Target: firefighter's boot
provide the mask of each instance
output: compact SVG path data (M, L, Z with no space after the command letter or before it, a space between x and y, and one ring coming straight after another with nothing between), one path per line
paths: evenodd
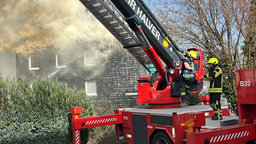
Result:
M221 109L218 108L217 113L217 115L210 118L213 120L222 120L223 118L222 117L222 113Z
M215 112L214 115L210 118L213 119L213 118L218 116L217 115Z
M215 104L210 104L211 106L214 110L214 115L210 118L213 119L215 117L217 117L217 112L218 114L217 110L215 110L213 105Z
M217 115L210 118L213 120L222 120L222 118L223 120L222 115Z

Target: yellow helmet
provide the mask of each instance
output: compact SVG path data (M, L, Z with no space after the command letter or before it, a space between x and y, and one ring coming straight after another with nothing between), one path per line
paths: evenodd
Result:
M217 65L218 63L218 62L217 58L210 58L208 62L208 64L210 64Z
M188 57L191 57L196 59L197 57L197 53L195 51L191 50L190 52L189 50Z

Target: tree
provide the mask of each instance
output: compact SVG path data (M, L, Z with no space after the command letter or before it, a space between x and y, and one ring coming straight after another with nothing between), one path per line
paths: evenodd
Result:
M247 68L251 68L255 67L256 63L256 52L255 54L256 46L256 42L255 44L256 36L256 4L256 0L252 0L251 3L251 5L249 13L249 17L247 25L246 31L245 46L243 48L243 54L245 55L244 60Z
M178 0L174 2L166 0L158 0L158 2L153 2L152 9L161 23L162 23L167 31L176 38L178 43L183 46L188 48L192 46L201 48L203 49L204 57L208 59L214 57L219 60L219 64L223 71L224 75L224 92L230 105L231 109L237 112L236 101L236 94L235 69L241 69L245 67L243 52L243 43L246 37L246 29L249 18L250 4L250 0L239 0L235 1L225 0ZM255 58L251 57L246 59L247 63ZM147 1L152 4L151 0Z

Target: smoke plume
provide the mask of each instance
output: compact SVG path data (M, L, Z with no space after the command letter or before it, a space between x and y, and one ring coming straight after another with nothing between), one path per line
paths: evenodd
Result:
M105 40L111 43L116 43L115 38L95 19L93 15L85 11L85 7L81 4L79 0L18 0L0 0L0 50L7 49L20 54L27 54L32 52L35 50L52 47L63 49L74 48L78 43L82 43L97 40Z

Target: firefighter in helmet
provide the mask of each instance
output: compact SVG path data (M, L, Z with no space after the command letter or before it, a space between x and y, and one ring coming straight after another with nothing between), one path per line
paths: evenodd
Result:
M194 59L198 58L197 57L197 53L195 51L191 50L191 52L190 50L187 56L183 62L183 64L182 69L181 69L179 74L180 74L182 79L181 88L181 98L184 103L186 99L186 95L190 95L190 93L189 89L191 85L192 85L195 80L195 76L194 74L195 70L194 63Z
M211 117L212 120L222 120L222 113L220 101L221 96L222 92L222 71L220 67L218 65L218 60L215 58L210 58L208 62L210 69L207 75L204 75L204 80L209 80L210 82L209 93L210 99L209 101L210 105L214 111L214 116Z

